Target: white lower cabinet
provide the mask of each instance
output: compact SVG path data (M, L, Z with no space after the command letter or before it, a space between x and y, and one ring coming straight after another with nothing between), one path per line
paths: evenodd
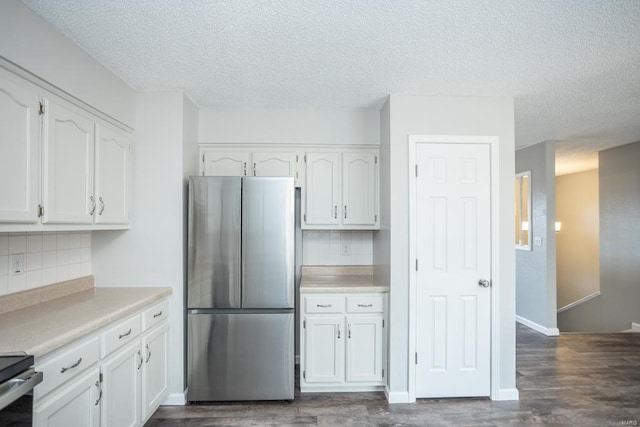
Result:
M141 378L139 372L143 363L139 340L112 354L102 365L102 389L103 393L102 406L101 426L128 427L139 425L141 418L141 407L140 403L141 389Z
M38 427L69 426L133 427L143 425L157 408L168 393L168 350L169 344L168 303L166 299L119 322L105 326L102 330L43 357L43 361L36 360L36 370L44 371L44 381L35 389L34 414L34 425Z
M33 426L38 427L66 427L75 426L98 427L100 423L100 372L96 366L86 374L81 376L50 396L41 404L35 404Z
M305 293L302 297L303 314L301 318L301 381L300 386L302 392L340 391L368 391L381 390L385 383L386 342L384 330L386 319L386 293L364 294L351 294Z

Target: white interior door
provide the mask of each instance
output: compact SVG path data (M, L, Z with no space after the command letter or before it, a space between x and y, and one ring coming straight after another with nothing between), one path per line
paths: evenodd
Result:
M489 287L491 278L490 146L486 144L417 143L416 148L416 162L417 166L415 211L416 274L416 397L490 396L491 287Z

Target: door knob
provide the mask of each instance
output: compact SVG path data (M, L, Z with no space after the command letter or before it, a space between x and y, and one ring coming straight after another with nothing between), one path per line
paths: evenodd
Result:
M489 280L484 279L480 279L478 283L480 286L485 287L485 288L490 287L491 283Z

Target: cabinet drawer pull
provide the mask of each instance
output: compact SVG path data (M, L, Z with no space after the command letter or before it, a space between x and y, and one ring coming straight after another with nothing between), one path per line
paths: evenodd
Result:
M143 358L140 350L138 350L137 354L138 354L140 361L139 366L138 364L137 368L139 371L142 365L144 360Z
M357 304L358 307L365 308L369 308L373 307L373 304L369 303L371 304Z
M332 304L317 304L317 307L320 308L328 308L332 307Z
M352 325L348 324L348 337L350 340L351 336L351 326Z
M344 219L347 219L347 205L344 205Z
M94 195L90 196L90 200L92 203L92 207L90 213L90 215L94 215L96 208L96 202L94 196L92 196Z
M101 195L99 198L99 201L101 205L99 212L99 215L102 215L105 208L105 204Z
M247 162L243 162L243 175L246 176L247 174Z
M256 176L257 176L256 171L256 164L254 161L253 166L253 175Z
M163 310L160 311L157 313L153 315L153 317L154 319L161 316L163 312L161 311Z
M336 325L337 327L337 339L340 339L341 336L340 325Z
M145 363L148 363L151 357L151 352L149 348L149 346L150 345L146 344L147 356Z
M60 373L64 373L69 370L75 368L80 365L83 360L81 356L75 363L68 367L62 367L60 371Z
M97 381L96 381L95 385L98 389L99 390L99 394L98 398L94 404L94 406L98 406L99 402L100 403L102 396L102 389L100 380L99 380Z
M334 219L337 219L337 205L334 205Z
M130 327L129 329L126 333L122 334L121 333L118 337L118 339L122 339L124 337L128 336L132 333L132 329Z

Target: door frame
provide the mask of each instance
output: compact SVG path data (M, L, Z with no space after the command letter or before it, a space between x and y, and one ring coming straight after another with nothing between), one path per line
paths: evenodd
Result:
M499 400L500 382L500 290L501 286L500 269L500 247L499 162L499 136L465 135L409 135L408 140L409 220L409 258L408 262L409 276L409 339L408 343L409 361L408 383L409 387L409 402L416 402L416 365L414 361L417 337L417 289L415 264L416 256L416 236L412 232L416 227L416 177L415 173L416 163L416 149L418 144L429 143L468 144L485 144L489 146L490 152L490 162L491 252L491 298L491 324L490 331L491 335L490 356L490 399Z

